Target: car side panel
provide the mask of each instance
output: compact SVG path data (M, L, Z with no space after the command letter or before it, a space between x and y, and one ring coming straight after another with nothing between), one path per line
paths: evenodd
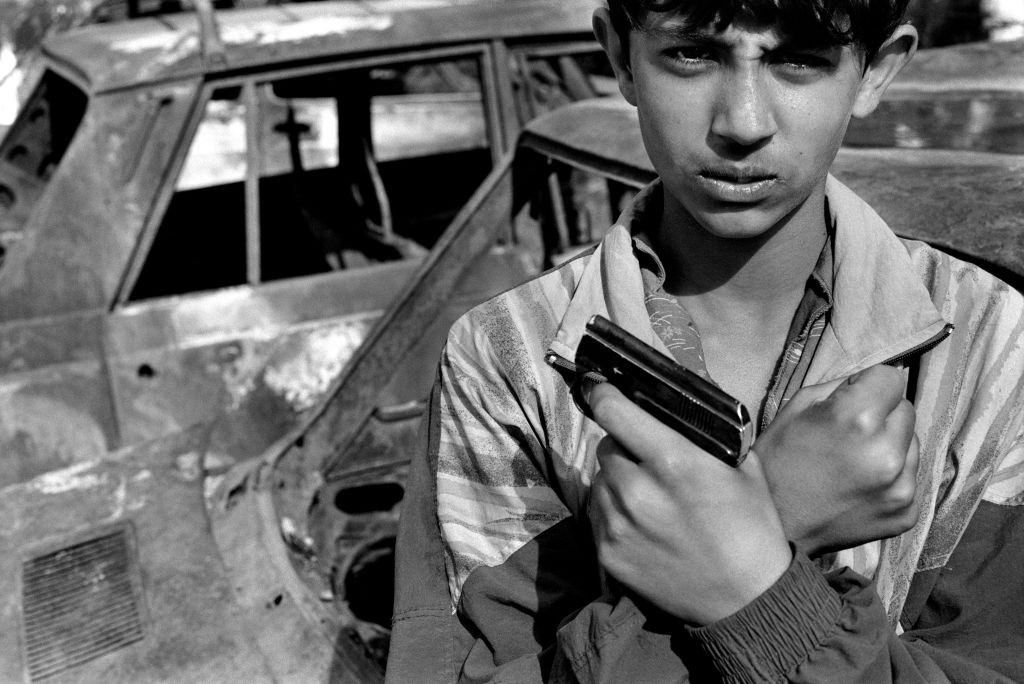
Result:
M118 445L117 425L107 389L106 375L102 360L102 312L95 311L85 314L0 325L0 486L23 481L43 472L98 458Z
M126 307L111 316L108 334L111 373L124 441L127 445L215 418L223 412L256 411L258 420L251 420L245 438L261 442L280 436L299 415L313 406L368 333L374 323L419 265L415 259L250 287L244 286L209 293L143 302Z

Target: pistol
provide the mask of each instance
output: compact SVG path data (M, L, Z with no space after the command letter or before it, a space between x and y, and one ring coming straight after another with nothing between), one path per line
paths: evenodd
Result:
M600 375L636 404L686 437L696 445L730 466L737 467L744 461L753 439L753 427L746 408L742 403L715 385L668 358L660 352L601 316L595 315L589 321L576 353L576 364L582 372Z

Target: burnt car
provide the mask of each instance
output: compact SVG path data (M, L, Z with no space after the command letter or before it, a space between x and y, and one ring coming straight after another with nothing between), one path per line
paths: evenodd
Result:
M415 448L417 427L448 325L505 272L525 277L592 244L628 196L655 177L642 145L634 111L619 100L590 100L562 107L527 124L513 153L502 157L430 248L314 406L303 413L277 437L260 436L261 425L272 418L271 392L254 389L242 398L239 409L161 439L13 484L0 491L0 507L9 523L0 536L0 622L0 678L37 680L380 681L387 652L395 536L408 461ZM906 236L923 239L984 264L1024 288L1024 155L944 148L940 141L915 147L843 148L834 170ZM1020 141L1024 132L1011 118L1008 129L993 125L987 134ZM867 124L883 132L910 124L894 120ZM1008 97L1024 89L1008 78L999 92ZM931 130L926 111L913 120L920 130ZM894 93L915 88L911 75ZM230 455L245 452L248 459L235 463Z
M551 107L594 94L603 68L588 28L594 0L469 1L456 3L384 0L368 3L328 2L157 17L74 30L44 44L42 73L18 119L0 143L0 419L0 486L89 459L235 411L253 391L263 393L269 419L259 427L264 440L274 439L317 402L467 199L513 144L522 122ZM490 293L516 281L497 264Z

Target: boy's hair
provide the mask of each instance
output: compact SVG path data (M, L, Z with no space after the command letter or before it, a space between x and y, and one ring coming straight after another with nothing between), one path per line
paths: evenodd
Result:
M615 30L626 40L631 29L643 30L644 20L648 12L676 12L695 27L713 26L718 30L725 30L735 19L749 20L759 25L781 25L789 35L805 38L810 42L825 45L854 45L864 47L867 63L901 22L909 0L607 0Z

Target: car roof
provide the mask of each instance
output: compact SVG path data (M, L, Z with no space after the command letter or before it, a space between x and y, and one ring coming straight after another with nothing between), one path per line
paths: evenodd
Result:
M967 260L975 261L1020 289L1024 289L1024 155L991 153L968 150L845 147L840 150L831 171L873 207L900 236L927 241ZM572 103L526 124L519 145L583 170L611 177L637 188L657 177L643 144L635 109L623 100L612 98Z
M117 23L92 25L60 34L44 42L44 54L78 76L93 93L167 80L266 67L270 65L365 53L420 48L491 39L528 39L534 37L589 33L591 13L600 0L330 0L215 12L224 49L223 60L204 60L199 21L197 13L169 14Z

